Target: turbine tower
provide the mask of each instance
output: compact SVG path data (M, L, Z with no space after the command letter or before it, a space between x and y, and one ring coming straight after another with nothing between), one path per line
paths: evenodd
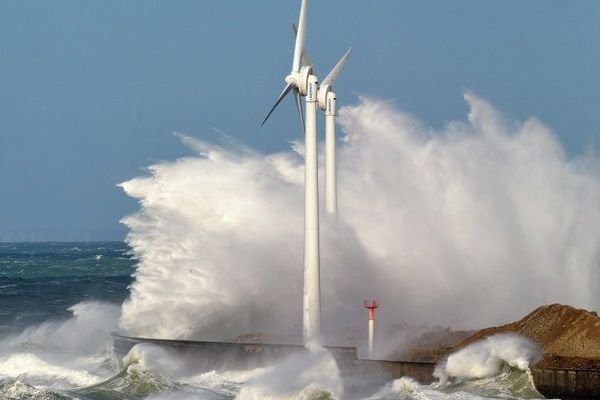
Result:
M336 152L335 119L337 112L337 100L336 95L333 91L333 83L345 65L351 53L351 47L342 57L322 82L319 88L318 99L319 106L325 113L325 209L331 215L336 216L337 212L337 175Z
M320 266L319 243L319 214L317 140L316 118L317 108L318 83L317 78L313 73L312 67L308 65L305 53L306 19L308 0L302 0L297 33L295 43L294 55L291 72L285 79L286 85L280 95L262 123L263 126L267 120L282 100L293 90L297 109L304 127L305 141L305 211L304 242L304 278L303 301L303 338L305 343L319 339L321 311L320 300ZM306 116L304 121L300 101L301 96L305 97Z

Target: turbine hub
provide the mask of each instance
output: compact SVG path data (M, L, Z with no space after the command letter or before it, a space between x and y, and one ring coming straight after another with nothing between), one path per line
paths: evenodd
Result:
M309 78L313 72L311 66L305 66L301 68L300 72L293 71L285 78L285 82L294 86L299 92L303 96L307 95L308 84Z

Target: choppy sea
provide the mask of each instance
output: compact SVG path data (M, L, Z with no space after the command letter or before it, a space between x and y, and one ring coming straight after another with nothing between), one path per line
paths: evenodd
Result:
M121 305L128 295L128 288L135 270L135 263L126 244L119 242L95 242L91 243L0 243L0 400L55 399L107 400L114 399L297 399L358 398L357 394L346 391L332 356L324 350L315 350L304 360L289 359L277 366L246 371L186 371L176 356L163 349L146 345L138 345L122 360L118 360L112 351L111 332L118 330ZM410 379L403 378L372 389L369 399L466 399L499 398L512 399L541 397L533 388L529 371L499 364L495 374L484 379L421 385Z
M25 328L52 319L68 318L72 315L68 308L78 303L91 300L119 304L128 296L127 287L130 283L135 264L128 253L129 248L122 242L64 243L0 243L0 335L19 333Z

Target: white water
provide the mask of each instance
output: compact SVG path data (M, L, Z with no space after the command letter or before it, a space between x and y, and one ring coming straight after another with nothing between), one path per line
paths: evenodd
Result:
M438 378L438 382L430 385L423 385L408 377L397 379L381 388L366 400L408 399L459 400L475 400L493 398L520 399L543 398L534 387L529 367L539 360L541 352L538 346L526 338L513 334L499 334L487 338L479 342L474 343L450 355L438 365L434 374Z
M199 359L192 355L188 357L171 349L148 344L137 344L123 360L127 370L118 374L116 361L110 351L110 329L115 326L119 308L107 304L85 302L72 307L73 317L64 321L50 321L28 329L19 335L3 340L0 344L0 397L19 399L64 399L64 391L70 391L69 398L86 400L98 397L119 399L148 398L153 400L222 399L256 400L261 399L288 399L292 400L357 398L355 393L346 393L339 370L332 356L322 348L313 345L307 353L292 355L273 365L242 371L222 369L210 370L219 366L199 364ZM531 398L527 385L523 386L522 378L510 376L502 377L504 364L526 369L539 355L537 347L524 339L513 335L501 335L473 345L449 356L447 362L441 364L438 373L444 385L421 385L408 378L399 379L379 389L373 385L371 399L394 399L399 397L408 399L431 398L444 399L453 398L469 400L478 399L478 393L493 397L497 394L514 394L516 385L526 394L518 398ZM452 381L473 381L471 385L452 386ZM87 390L80 388L95 385Z
M309 353L293 355L272 367L265 370L260 374L246 381L237 397L238 400L301 399L328 397L341 398L343 393L343 384L337 364L329 352L322 348L316 346L312 346Z
M7 379L16 379L39 388L50 388L61 389L85 386L97 383L111 376L117 371L112 354L112 340L110 333L116 330L120 307L98 302L82 302L70 308L74 316L64 321L49 321L26 329L20 334L3 339L0 343L0 381Z
M183 355L172 350L149 344L138 344L132 349L124 360L129 369L140 371L151 371L169 382L190 387L181 391L161 393L154 397L158 399L185 398L193 395L195 388L209 389L213 392L241 400L276 399L301 399L324 395L340 398L343 393L343 384L336 362L328 351L319 347L312 347L309 352L290 355L273 365L242 371L218 369L206 372L198 371L198 360L195 356L187 358ZM212 368L220 368L217 364Z
M506 365L525 371L542 357L542 352L538 345L526 338L515 334L498 334L487 338L482 341L474 343L448 356L446 360L437 366L434 376L443 383L453 379L459 381L489 378L500 374Z
M379 297L382 305L378 312L379 343L392 339L401 323L474 328L516 319L542 304L560 302L597 310L600 279L600 162L595 156L566 157L555 135L534 117L522 122L509 121L484 100L470 93L464 96L470 108L467 122L452 122L437 132L387 102L363 97L357 105L342 108L339 119L344 141L339 147L339 222L337 228L322 216L322 262L323 324L328 340L354 342L365 336L366 315L361 303L364 298ZM148 175L121 184L126 193L140 201L140 211L122 220L131 229L127 240L140 260L130 300L124 305L120 326L130 333L157 337L230 339L241 333L259 331L285 338L300 334L302 275L302 147L295 143L293 151L264 155L238 145L223 148L182 135L182 140L199 154L150 166Z

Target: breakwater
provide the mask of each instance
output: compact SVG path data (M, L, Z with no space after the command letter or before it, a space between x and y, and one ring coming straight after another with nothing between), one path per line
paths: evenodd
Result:
M595 399L600 398L600 370L567 369L553 368L534 368L531 369L534 382L536 387L540 393L549 398L574 399Z
M227 369L249 369L268 365L292 354L306 351L305 347L300 345L251 343L172 340L131 337L113 334L113 344L115 353L119 359L123 358L133 346L139 343L148 343L167 347L189 360L194 360L194 367L200 370ZM365 380L375 384L381 384L405 376L412 378L423 384L434 382L433 373L436 363L430 363L359 359L356 347L325 346L336 360L342 376L356 382ZM600 399L600 370L563 369L534 367L531 370L535 386L540 393L549 398L574 399Z

